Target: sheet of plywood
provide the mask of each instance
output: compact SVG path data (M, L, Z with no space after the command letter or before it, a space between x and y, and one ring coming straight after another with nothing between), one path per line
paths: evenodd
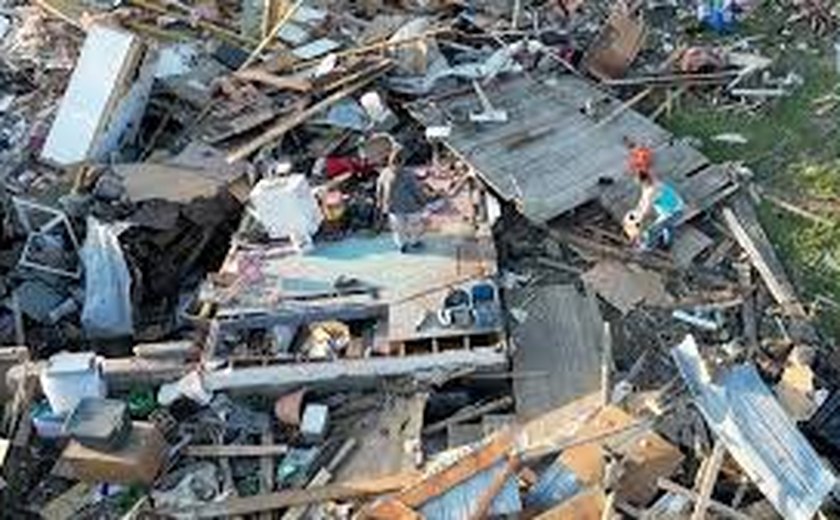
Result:
M616 486L616 490L620 498L635 506L643 506L653 499L657 492L657 479L671 475L680 467L683 457L679 449L654 432L646 431L629 431L625 434L615 435L600 443L602 447L623 457L623 471ZM617 407L609 406L604 408L577 433L582 436L592 433L620 428L632 424L636 419ZM585 444L566 450L560 457L561 462L569 468L580 464L574 459L581 458L587 461L596 461ZM597 468L589 471L597 472Z
M88 159L111 110L125 89L129 74L137 64L140 57L141 44L138 38L126 31L98 25L94 25L88 33L42 151L41 159L61 165L77 163Z
M601 358L603 335L603 321L594 294L583 292L571 284L540 287L524 309L527 315L526 319L513 330L513 337L517 347L513 360L514 372L535 372L533 377L516 378L513 382L517 413L526 416L546 411L571 402L580 396L600 389Z
M585 284L593 289L608 302L624 314L640 305L659 306L668 306L674 303L673 297L666 291L662 277L659 273L647 270L635 264L627 264L610 260L605 260L598 263L581 277Z
M222 185L219 181L208 176L204 170L193 169L163 164L149 163L116 164L113 169L117 175L121 177L128 196L134 202L151 199L163 199L174 202L187 202L200 197L213 197Z
M357 447L337 471L335 480L339 482L356 479L375 478L414 469L417 455L405 446L419 445L421 432L423 425L423 413L426 401L426 395L418 393L408 397L398 396L389 397L381 408L358 421L354 434L358 440Z
M623 76L639 52L644 42L646 30L643 20L628 13L627 9L620 1L613 10L593 42L587 50L584 57L584 64L592 74L604 79L617 78Z

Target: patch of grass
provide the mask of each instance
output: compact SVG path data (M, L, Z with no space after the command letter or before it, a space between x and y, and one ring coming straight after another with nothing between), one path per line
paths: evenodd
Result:
M759 185L781 194L791 202L816 197L840 200L840 107L820 117L815 114L814 100L837 90L840 79L836 70L832 38L819 38L803 27L785 32L782 24L788 15L779 4L766 3L745 22L737 34L727 38L732 40L751 35L762 35L763 39L757 44L759 53L775 60L770 71L775 78L793 72L805 81L788 96L772 101L754 113L726 111L709 103L707 95L688 96L670 118L662 123L678 136L695 136L703 141L702 151L713 161L739 161L751 168ZM840 220L825 225L783 212L764 203L758 210L762 223L805 300L822 294L840 303ZM823 332L840 339L840 311L834 309L822 317ZM716 142L712 138L721 133L739 133L749 140L745 146Z

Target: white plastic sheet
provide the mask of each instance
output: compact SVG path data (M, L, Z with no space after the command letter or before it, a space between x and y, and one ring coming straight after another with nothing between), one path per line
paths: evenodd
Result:
M90 338L108 338L133 335L133 326L131 296L131 278L118 239L119 234L126 228L125 224L104 224L91 216L87 220L87 234L81 252L85 281L85 295L81 321L86 336Z

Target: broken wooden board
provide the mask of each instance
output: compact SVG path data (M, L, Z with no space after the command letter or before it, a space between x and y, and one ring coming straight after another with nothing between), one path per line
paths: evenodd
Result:
M400 490L418 481L418 476L416 472L393 475L379 479L329 485L308 489L292 489L266 494L243 497L234 497L214 502L157 512L164 515L185 514L192 518L211 518L226 517L271 511L295 506L376 496Z
M487 95L494 107L509 114L509 122L491 126L452 122L452 115L481 110L480 102L473 92L431 100L420 100L408 106L411 115L426 127L444 125L451 126L451 134L441 141L476 170L478 174L501 199L517 203L525 216L534 221L542 223L601 195L610 180L615 184L627 182L629 192L621 188L614 198L631 208L636 202L632 179L628 179L626 135L655 148L655 170L663 179L684 178L708 165L709 161L698 151L680 141L675 141L670 133L639 113L621 108L624 103L584 80L568 74L540 81L523 77L497 82L487 88ZM691 188L683 187L690 192L697 191L697 203L704 202L700 195L730 180L717 176L707 179L705 171ZM596 100L602 115L590 118L581 110L592 100Z
M538 414L572 402L580 396L597 391L600 386L601 358L603 335L603 322L595 295L581 291L573 285L555 285L537 288L535 297L530 300L524 309L527 314L525 321L517 325L512 334L517 347L513 359L513 370L517 372L544 371L544 377L538 376L514 379L513 384L517 413L520 417Z
M760 275L772 296L785 312L793 317L804 318L806 313L798 298L795 290L788 278L783 265L776 255L774 247L761 226L756 213L749 199L743 195L734 198L731 204L722 210L724 221L738 243L747 254L751 262Z
M93 158L99 150L104 133L120 129L108 129L109 122L121 97L126 95L143 55L143 45L140 39L130 32L95 24L88 32L66 90L41 152L41 158L48 162L64 166L81 162Z
M190 445L185 448L184 455L194 457L254 457L277 456L283 455L287 453L289 449L287 445Z
M683 456L679 449L654 432L647 430L642 431L636 430L622 434L614 435L598 443L602 448L622 456L624 467L615 488L618 495L622 500L639 507L646 505L656 495L658 478L672 475L681 465ZM634 418L615 406L609 406L604 408L578 431L577 435L583 437L590 434L619 428L633 424ZM569 449L562 453L559 459L567 468L587 468L583 476L590 479L599 474L601 461L593 456L591 445L581 445Z
M635 59L642 47L647 31L644 21L639 17L634 16L629 13L627 8L622 2L618 2L614 7L599 33L584 54L583 64L593 75L604 80L622 77Z
M818 407L813 398L813 394L815 390L814 381L815 376L811 367L793 360L784 368L781 378L773 389L781 405L792 419L797 422L809 419L816 411Z
M358 443L355 451L338 470L335 477L336 482L375 478L414 469L416 461L416 453L405 448L412 445L420 446L420 433L423 426L423 414L427 396L421 393L415 393L408 397L394 396L386 400L384 406L359 421L357 435Z
M666 290L661 274L653 271L646 270L635 264L606 260L597 263L592 269L580 276L584 283L595 291L605 300L624 314L641 305L666 307L674 304L674 299Z
M587 421L591 419L598 411L602 405L601 392L597 391L585 396L583 396L568 404L526 419L521 428L520 450L524 452L550 449L564 442L572 440Z
M676 266L682 269L686 269L691 266L694 259L713 245L714 241L707 235L692 225L684 224L677 229L676 233L676 237L670 249L670 254Z
M203 383L208 391L233 391L252 392L261 391L272 394L280 393L306 385L318 385L349 388L358 385L371 385L385 377L402 377L427 375L435 371L456 371L467 369L481 371L503 370L508 364L507 353L501 350L488 348L476 348L469 350L449 350L431 354L420 354L404 356L380 356L361 359L341 359L333 361L287 364L259 367L249 367L211 372L203 375Z
M485 510L491 516L517 513L521 508L514 470L518 462L513 454L513 437L510 432L502 432L484 445L469 452L441 470L432 472L427 478L395 495L393 501L401 507L421 513L422 518L482 518L481 510ZM387 518L381 508L393 509L392 500L370 506L370 513L377 518Z
M148 163L133 163L113 165L114 172L123 179L123 183L128 197L134 202L153 199L163 199L172 202L181 202L185 203L201 197L209 198L215 196L224 185L204 170L200 169L192 169L164 164Z

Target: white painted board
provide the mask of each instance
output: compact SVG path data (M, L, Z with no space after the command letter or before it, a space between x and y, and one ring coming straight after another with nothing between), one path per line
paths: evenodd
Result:
M135 46L140 43L135 36L129 32L96 25L88 33L41 154L43 160L61 165L68 165L88 159L115 95L119 95L126 62L134 56Z

